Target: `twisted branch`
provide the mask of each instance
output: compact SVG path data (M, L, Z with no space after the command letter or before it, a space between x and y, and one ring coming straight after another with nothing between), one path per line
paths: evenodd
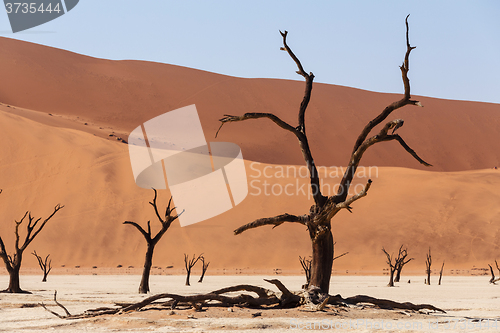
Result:
M240 227L233 231L236 236L249 229L251 229L266 225L274 225L273 229L274 228L280 225L285 222L298 223L306 225L307 219L306 215L298 216L286 213L273 217L265 218L261 218Z

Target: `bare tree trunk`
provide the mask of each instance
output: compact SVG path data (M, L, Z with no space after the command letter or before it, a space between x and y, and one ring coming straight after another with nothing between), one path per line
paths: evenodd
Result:
M390 280L388 284L389 287L394 287L394 269L391 268L390 271Z
M440 271L440 272L439 278L438 285L441 285L441 281L444 267L444 262L445 264L444 260Z
M211 262L205 262L205 258L203 256L199 259L202 261L202 273L199 280L198 279L198 283L202 283L203 281L203 279L210 263Z
M311 273L309 285L309 288L317 287L324 293L328 295L329 291L331 274L333 265L334 249L333 237L331 232L329 229L328 231L318 236L316 239L312 240L312 258Z
M6 291L6 292L13 293L21 293L25 292L21 289L20 284L20 266L16 266L18 267L13 267L13 268L9 275L9 285Z
M139 293L144 294L148 293L150 290L149 285L149 281L150 273L152 265L152 261L154 250L155 245L150 243L147 245L147 249L145 257L145 261L141 280L139 288Z
M430 280L431 270L431 266L432 262L431 253L430 247L429 246L429 251L426 258L426 271L427 277L426 284L429 285L431 284Z
M147 247L143 272L139 288L139 293L146 293L150 291L149 286L149 278L152 265L152 260L155 246L168 229L173 221L177 219L180 214L173 216L172 213L175 208L171 208L172 196L170 199L165 212L164 216L160 215L157 204L157 191L153 188L155 194L152 202L149 202L153 208L158 219L161 224L161 228L155 236L153 237L151 230L151 224L149 220L147 223L147 230L143 229L137 222L127 221L123 222L123 224L128 224L133 226L142 234L146 241Z
M493 269L491 265L489 263L488 265L490 269L491 275L492 276L490 280L489 279L489 283L491 283L495 284L495 277Z

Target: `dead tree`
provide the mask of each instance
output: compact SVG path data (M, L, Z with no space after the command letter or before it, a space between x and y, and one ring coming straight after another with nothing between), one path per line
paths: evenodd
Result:
M443 260L442 266L440 272L439 278L438 285L441 285L442 276L444 267L444 263L445 263Z
M400 282L401 274L403 267L412 260L414 260L414 258L409 258L411 259L406 260L407 255L408 257L407 248L403 249L403 245L400 246L398 258L400 258L400 259L396 267L395 266L395 270L396 276L395 274L394 282Z
M389 287L394 287L394 271L396 270L397 260L397 258L395 263L391 262L393 261L392 255L389 254L385 249L386 248L382 248L382 250L385 254L387 257L387 263L389 266L389 283L386 285Z
M55 207L53 212L44 220L41 218L36 219L32 216L30 211L26 212L20 221L15 221L15 242L14 255L12 256L7 253L4 243L0 236L0 258L2 258L6 266L6 268L9 274L9 285L7 289L0 292L9 293L30 293L21 289L20 284L19 276L22 261L23 253L36 236L40 233L47 223L58 211L64 207L59 204L55 206ZM21 242L20 229L24 222L27 222L26 227L26 234Z
M492 277L491 278L489 281L489 283L496 284L496 283L494 272L492 267L489 263L488 266L489 266Z
M186 254L184 254L184 259L186 271L187 273L185 285L188 286L190 286L190 281L189 283L191 272L191 271L194 265L201 259L202 255L201 253L196 259L194 254L192 259L189 259L188 255Z
M46 282L47 281L47 277L51 270L51 259L49 262L48 259L50 255L49 253L45 258L45 260L34 251L32 254L33 255L37 258L38 262L40 267L43 272L43 277L42 282Z
M311 96L314 77L313 73L307 73L300 62L287 43L287 31L280 32L283 39L283 45L280 49L286 51L295 63L298 69L297 73L305 78L305 92L298 113L298 125L293 125L272 113L247 113L241 116L227 115L220 119L221 127L226 123L243 121L254 119L267 118L283 129L291 133L298 139L299 145L309 173L312 195L314 202L309 212L303 215L293 215L286 213L273 217L261 218L240 227L234 231L236 235L253 228L270 225L276 227L286 222L291 223L298 223L307 227L312 246L312 261L311 265L310 290L315 289L318 295L326 295L329 291L333 260L333 239L331 227L331 219L342 209L352 210L351 205L357 200L367 195L372 182L369 179L362 191L348 198L349 190L359 164L363 155L369 147L381 142L396 141L422 165L431 166L418 156L395 131L403 125L403 119L397 119L387 122L378 133L370 137L369 135L375 127L383 122L396 110L407 105L422 106L419 102L411 99L410 90L410 82L408 78L410 52L416 47L410 46L409 37L408 16L406 21L406 52L403 63L400 67L404 86L404 96L399 100L389 105L366 125L359 135L354 145L347 168L340 183L337 194L330 196L323 195L320 186L320 180L306 134L305 115Z
M147 231L143 229L137 222L126 221L122 224L129 224L134 226L144 237L147 243L147 247L143 272L139 288L139 293L146 293L150 291L149 284L149 280L152 264L152 260L155 246L168 229L172 223L174 221L178 218L180 214L176 215L172 215L172 212L176 207L171 208L172 197L171 197L167 206L163 218L160 213L157 206L157 192L154 188L154 198L152 202L149 202L153 208L158 219L161 224L161 228L153 238L152 234L150 221L147 222Z
M202 263L202 273L198 282L201 283L203 282L203 279L210 263L211 262L205 262L205 259L202 255L200 259Z
M490 266L490 271L492 276L489 282L489 283L496 284L496 282L500 281L500 277L495 279L495 277L492 266L488 264L489 268ZM500 275L500 268L498 264L496 259L495 258L495 263Z
M427 275L426 284L429 285L431 284L430 281L431 268L432 260L430 247L429 246L429 251L427 255L426 256L426 273Z
M302 286L304 288L302 289L307 289L310 282L311 267L312 263L312 259L307 259L304 257L303 259L300 255L299 257L299 261L304 271L304 272L306 279L306 284ZM313 257L308 257L311 258Z

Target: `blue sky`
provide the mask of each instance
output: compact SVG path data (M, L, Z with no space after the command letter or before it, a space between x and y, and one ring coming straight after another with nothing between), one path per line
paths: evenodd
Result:
M12 34L6 12L0 9L0 35L68 50L100 58L146 60L185 66L233 76L275 78L300 80L293 62L280 48L282 42L279 30L289 30L288 43L301 60L306 70L314 72L317 82L342 85L374 91L399 93L403 91L399 68L405 52L405 34L404 17L409 14L411 44L418 47L411 53L410 76L413 94L450 99L469 100L500 103L500 0L411 1L407 0L381 1L195 1L146 0L142 1L118 0L81 0L74 9L60 18L24 32Z

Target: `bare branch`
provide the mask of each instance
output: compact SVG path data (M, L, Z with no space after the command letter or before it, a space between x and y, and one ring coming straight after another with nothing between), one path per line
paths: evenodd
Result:
M150 233L146 232L140 225L135 222L130 221L126 221L122 223L132 225L138 229L144 237L148 243L151 241L151 237ZM148 224L149 226L149 222L148 220Z
M282 128L286 130L291 132L297 136L298 132L295 128L279 118L279 117L273 114L269 113L246 113L242 116L234 116L225 114L223 118L219 119L221 125L219 129L216 134L216 138L223 124L230 122L236 122L251 119L268 118Z
M361 198L367 195L367 193L372 183L371 179L368 179L367 183L362 191L343 202L337 205L338 208L345 208L349 210L352 209L350 206L352 203Z
M390 267L392 270L394 267L394 265L392 261L393 261L392 256L384 249L386 248L382 248L382 251L386 254L387 258L387 263Z
M31 217L31 213L29 213L29 223L27 227L27 234L24 243L21 247L18 247L18 239L16 241L16 249L19 248L23 252L26 248L41 231L45 226L48 221L60 210L65 207L59 204L54 207L54 210L49 217L48 216L36 230L35 229L41 218L38 219L32 224L33 218ZM20 222L16 222L16 233L17 239L18 237L18 227L22 222L24 218Z
M274 228L280 225L285 222L289 222L298 223L306 225L306 215L298 216L293 215L286 213L274 217L258 219L252 222L242 226L235 230L234 229L234 234L237 235L249 229L255 228L266 225L274 225L273 229Z
M379 133L365 140L356 150L351 156L351 160L345 172L340 184L338 192L339 198L345 200L347 193L360 161L365 151L371 146L377 143L386 141L395 140L399 142L403 147L408 152L423 165L428 166L432 166L419 157L414 150L410 148L398 134L388 134L389 130L393 129L393 133L397 129L403 126L404 122L402 119L397 119L387 123L380 131Z
M157 201L157 191L154 187L153 189L155 194L152 202L149 202L153 207L156 215L161 223L165 223L164 219L163 219L159 213L157 206L156 199ZM170 205L170 202L169 203Z
M419 157L415 151L410 147L406 144L406 143L399 135L395 134L396 135L388 135L386 139L389 140L395 140L399 142L404 149L414 157L417 161L425 166L429 166L427 167L433 166Z
M298 130L305 134L305 113L310 100L313 82L314 78L314 74L312 72L308 74L305 71L301 63L287 44L286 40L288 32L287 31L283 32L279 31L283 38L283 45L285 46L280 49L287 51L287 52L297 65L298 69L297 73L302 76L306 79L306 84L304 96L300 106L298 118Z
M332 261L336 261L335 260L344 256L348 254L350 252L346 252L338 256L334 257Z

